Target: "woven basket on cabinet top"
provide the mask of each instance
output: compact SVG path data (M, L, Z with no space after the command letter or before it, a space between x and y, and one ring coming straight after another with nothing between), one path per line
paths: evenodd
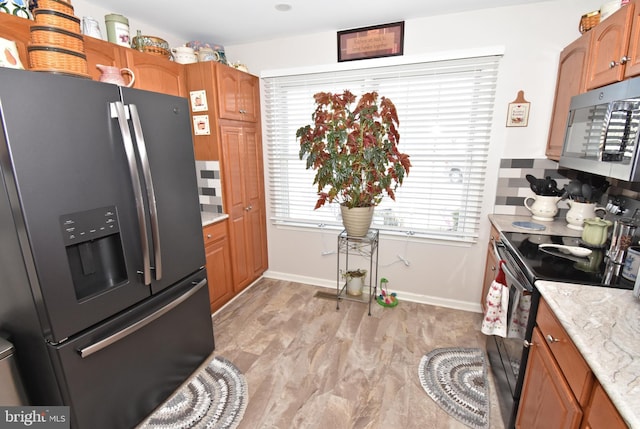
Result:
M34 9L33 13L36 25L45 25L58 27L74 33L81 33L80 19L74 16L53 10L37 8L39 9Z
M39 45L31 44L27 48L31 70L36 71L43 71L65 73L83 77L90 77L88 73L86 57L84 53L55 46Z
M61 0L37 0L37 8L58 11L70 15L74 15L74 8L69 2Z
M600 11L598 10L582 15L579 25L579 32L584 33L597 25L600 21Z
M61 28L49 26L32 25L30 29L31 33L31 42L36 45L51 45L69 49L75 51L84 52L84 37L80 34L71 32Z

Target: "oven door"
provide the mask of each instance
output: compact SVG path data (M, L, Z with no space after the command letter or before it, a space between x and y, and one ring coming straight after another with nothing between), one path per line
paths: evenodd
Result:
M494 252L498 260L505 261L502 266L509 291L509 302L507 322L507 337L491 336L487 337L487 352L496 383L496 387L502 416L507 428L512 428L514 424L521 392L528 351L525 345L530 339L537 305L534 299L533 288L524 273L519 267L513 256L501 242L495 242L494 247Z

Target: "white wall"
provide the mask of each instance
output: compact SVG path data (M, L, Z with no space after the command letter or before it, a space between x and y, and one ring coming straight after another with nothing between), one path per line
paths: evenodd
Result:
M433 17L405 20L405 57L502 45L505 52L500 69L484 206L479 243L471 246L459 246L443 243L382 237L380 244L380 275L390 280L389 289L398 292L400 298L478 311L489 227L487 216L492 212L500 158L543 158L551 112L559 54L562 48L579 36L578 25L581 14L600 8L601 0L557 0L529 5L509 7ZM336 254L322 256L323 251L335 249L336 233L308 231L275 227L268 222L269 264L268 276L335 287ZM326 32L244 45L226 46L227 59L244 62L255 75L280 69L307 67L323 68L336 63L336 32ZM531 108L528 128L505 128L507 104L515 99L519 90L523 90ZM396 257L401 254L412 263L408 268Z

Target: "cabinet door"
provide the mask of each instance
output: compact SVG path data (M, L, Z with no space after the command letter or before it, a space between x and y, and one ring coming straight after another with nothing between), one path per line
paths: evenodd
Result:
M238 89L238 93L240 109L243 121L256 122L258 117L260 116L259 111L260 106L259 103L259 78L244 72L238 71L239 76Z
M227 221L225 220L203 228L205 246L206 264L210 303L211 312L214 312L220 308L234 296L232 277L231 256L229 246L229 241L227 235Z
M245 124L241 125L224 123L220 127L221 136L223 185L224 189L223 196L226 209L230 217L229 222L233 271L234 288L237 293L260 276L266 270L267 260L263 174L260 136L255 126Z
M141 52L128 48L124 48L128 67L135 73L135 79L134 88L148 90L177 96L186 97L186 86L184 80L184 65L173 62L162 56L154 55Z
M588 409L585 413L585 417L582 425L582 429L626 429L628 427L624 421L600 384L597 382L593 391L591 403Z
M126 56L124 50L124 48L116 44L91 37L84 36L88 72L93 80L99 80L101 73L97 66L98 64L102 65L118 67L119 68L126 67ZM125 80L129 82L130 77L125 75Z
M588 66L588 53L593 34L590 30L565 48L560 54L558 73L551 125L547 144L546 153L547 158L559 161L563 146L571 98L586 91L586 77Z
M604 85L622 80L624 76L624 65L620 63L622 58L627 55L634 7L633 2L627 5L610 16L604 21L592 29L593 33L593 39L591 47L589 71L587 79L587 88L592 89L600 87Z
M245 176L250 167L244 164L245 151L241 126L225 125L220 125L222 155L223 161L221 167L223 178L223 195L225 209L229 215L229 233L231 244L233 271L234 288L237 292L250 283L250 276L249 269L250 265L248 248L249 238L247 234L247 220L248 206L245 201Z
M217 67L218 102L220 118L251 122L256 122L259 115L259 81L257 77L244 72L239 71L231 67L221 65Z
M240 106L238 93L240 72L228 66L219 66L216 71L217 73L217 81L219 112L220 118L235 120L242 120L241 108Z
M245 196L249 210L246 212L249 244L251 277L256 280L266 269L267 262L266 215L265 211L263 169L261 138L256 127L244 125L243 133L245 148Z
M629 46L627 56L627 61L625 65L625 78L636 76L640 74L640 2L636 1L636 4L630 4L627 6L634 6L632 17L631 32L629 38Z
M5 39L14 41L16 44L22 65L26 69L30 68L28 56L27 47L30 41L30 26L32 21L5 13L0 13L0 37Z
M547 346L543 337L537 327L533 330L532 345L530 350L519 408L515 425L516 429L578 429L582 418L582 411L564 377Z

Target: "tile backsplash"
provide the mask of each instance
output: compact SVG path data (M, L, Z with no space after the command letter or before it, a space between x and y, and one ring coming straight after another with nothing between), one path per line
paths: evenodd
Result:
M220 178L220 170L219 161L196 161L196 167L198 188L200 207L202 212L217 213L224 213L222 198L222 188Z
M548 176L556 180L558 189L562 189L564 185L569 183L571 179L567 177L565 170L561 169L559 171L557 162L545 158L541 159L501 159L494 211L495 214L521 215L531 215L530 211L525 207L524 202L526 198L535 195L531 189L530 185L525 176L529 173L537 178L545 178ZM559 213L555 216L560 217L565 215L569 208L565 201L558 202Z

